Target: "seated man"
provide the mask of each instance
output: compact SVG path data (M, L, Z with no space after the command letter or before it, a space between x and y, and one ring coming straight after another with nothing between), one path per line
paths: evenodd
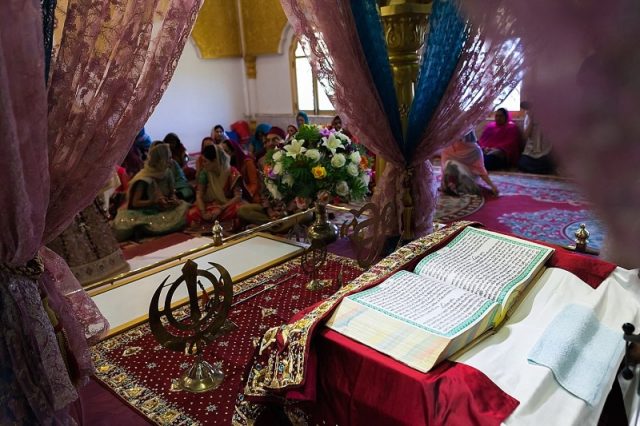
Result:
M297 198L286 205L284 201L275 199L264 184L262 185L261 204L254 203L241 206L238 210L238 217L245 223L257 225L261 225L281 218L302 210L308 209L306 200ZM278 145L284 142L285 132L280 127L272 127L267 134L265 141L265 147L267 153L272 150ZM284 222L273 228L273 232L285 232L297 223L295 219ZM258 161L259 165L258 169L261 175L260 179L263 181L264 160L264 156ZM309 222L312 218L312 212L310 212L302 218L298 218L298 222L303 223Z
M525 145L524 150L518 162L518 167L522 172L541 174L549 174L554 172L555 167L551 155L552 146L549 142L543 135L538 124L534 119L531 112L529 102L521 102L521 109L525 110L524 127L523 139L525 140Z
M520 132L516 124L509 119L508 111L502 107L495 111L495 121L487 125L480 138L479 144L483 151L485 168L488 170L506 169L517 165L521 150L520 145Z

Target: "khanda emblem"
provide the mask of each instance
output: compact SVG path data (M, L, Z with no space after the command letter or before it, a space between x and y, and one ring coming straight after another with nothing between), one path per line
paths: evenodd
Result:
M204 347L215 338L223 327L230 311L233 294L233 283L227 270L217 263L209 263L220 274L218 279L210 270L200 270L194 261L188 260L182 269L182 275L173 282L167 283L169 277L165 278L152 297L149 310L149 325L152 333L159 343L168 349L196 356L196 362L178 379L173 379L172 390L186 390L192 392L202 392L214 389L222 382L224 375L219 366L215 367L203 360ZM188 297L186 307L175 306L173 298L184 293L182 286L186 286ZM166 288L166 295L161 305L161 295Z

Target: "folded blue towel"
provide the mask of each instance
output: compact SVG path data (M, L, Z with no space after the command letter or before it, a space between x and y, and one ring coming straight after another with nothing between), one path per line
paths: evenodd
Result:
M615 373L620 362L624 348L624 344L621 331L616 332L601 324L591 308L584 306L572 304L564 308L551 322L528 356L528 362L538 364L550 368L559 384L569 392L592 406L598 403L601 399L605 390L604 386Z

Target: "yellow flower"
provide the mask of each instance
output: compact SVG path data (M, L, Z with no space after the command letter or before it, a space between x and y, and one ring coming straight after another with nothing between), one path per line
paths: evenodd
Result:
M314 178L318 179L322 179L326 177L326 169L322 166L316 166L311 169Z

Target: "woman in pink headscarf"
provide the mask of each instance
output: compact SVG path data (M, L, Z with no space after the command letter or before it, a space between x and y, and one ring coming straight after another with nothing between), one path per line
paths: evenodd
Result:
M484 165L487 170L493 170L504 169L516 166L520 156L521 148L520 144L521 140L520 131L516 124L510 121L508 111L502 107L495 111L495 118L494 122L487 125L480 138L479 144L483 151L484 157Z
M477 177L479 177L490 186L491 190L494 195L498 195L498 189L491 180L484 165L482 151L476 142L475 132L471 131L465 135L463 139L458 140L444 149L441 154L441 162L443 173L441 185L441 190L452 195L459 195L465 193L476 194L480 194L481 189L477 182Z

